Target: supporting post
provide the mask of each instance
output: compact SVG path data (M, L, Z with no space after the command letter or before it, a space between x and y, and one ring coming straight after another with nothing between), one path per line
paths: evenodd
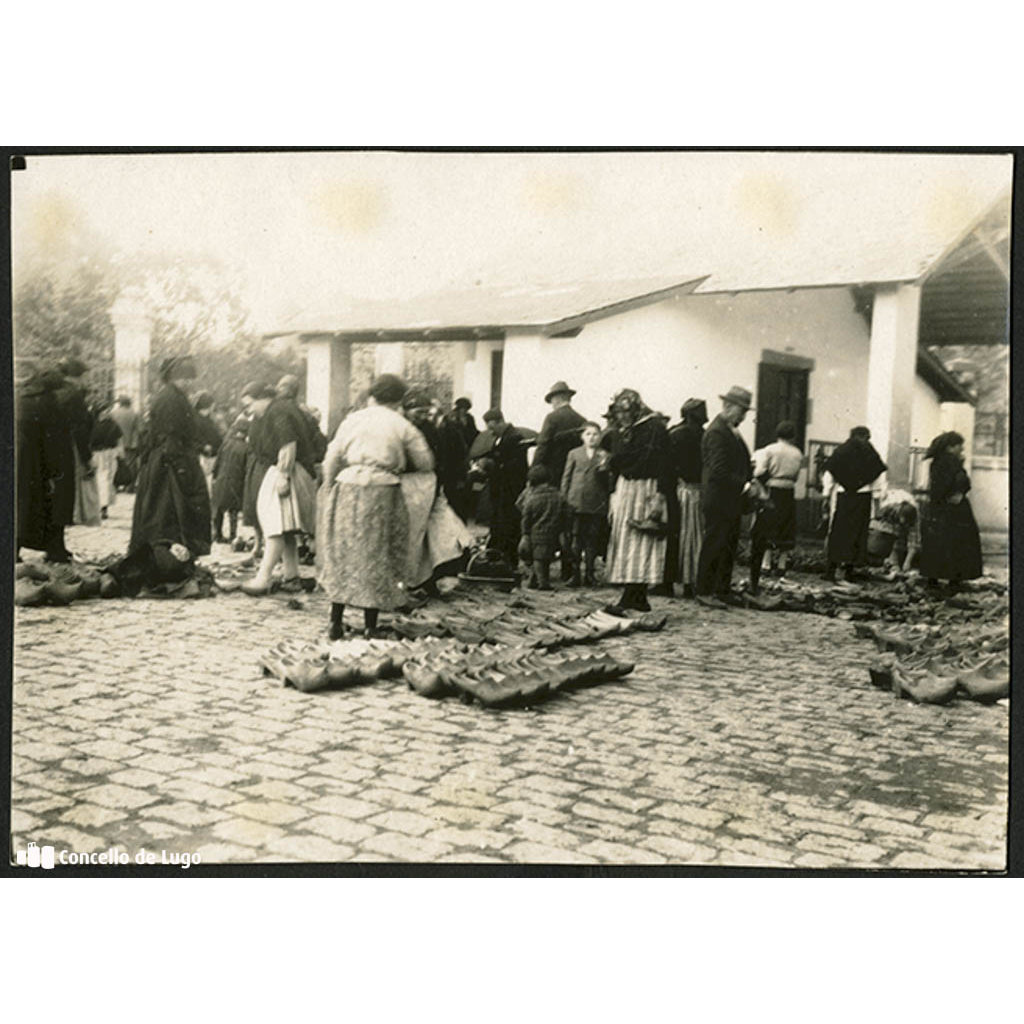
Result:
M913 285L895 285L876 288L872 314L868 370L866 423L872 434L872 442L888 466L887 480L891 486L906 487L910 482L911 419L917 359L920 289Z
M126 288L111 307L109 314L115 330L115 374L114 387L115 395L125 395L131 399L134 410L140 413L144 410L148 392L148 375L147 368L151 353L151 337L152 323L141 294L136 288Z
M305 336L307 361L306 403L319 410L321 417L321 427L328 438L332 437L350 405L351 343L340 335L322 334Z

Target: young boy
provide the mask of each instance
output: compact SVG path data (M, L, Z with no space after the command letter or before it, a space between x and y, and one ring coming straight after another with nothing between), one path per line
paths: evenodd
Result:
M532 563L532 571L528 587L541 590L551 590L549 571L550 563L559 544L560 535L568 529L571 522L571 508L565 498L550 482L550 476L546 466L532 465L527 474L527 488L521 496L521 537L519 553L525 562Z
M607 517L610 486L609 455L604 449L598 447L601 437L601 429L596 423L588 422L582 430L582 445L569 452L561 482L561 490L572 509L573 571L569 586L580 587L580 558L583 557L585 569L583 583L588 586L595 586L594 564L601 537L602 526Z

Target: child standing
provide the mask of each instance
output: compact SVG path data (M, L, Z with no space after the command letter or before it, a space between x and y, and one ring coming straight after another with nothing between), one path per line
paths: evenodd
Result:
M239 416L232 425L224 442L220 445L212 469L212 505L214 513L215 541L219 543L234 541L237 530L238 514L243 505L243 497L247 449L248 420L243 416ZM229 520L229 533L226 538L223 531L225 514Z
M588 422L582 430L582 445L569 452L561 482L561 490L569 505L572 513L573 571L569 586L580 587L580 560L582 555L585 569L582 583L588 586L595 586L594 564L601 538L602 527L607 518L610 487L609 453L598 446L601 439L601 429L596 423Z
M529 585L533 589L551 590L549 570L551 561L558 546L560 535L569 529L572 511L567 501L551 483L547 467L536 464L529 469L527 476L527 488L521 497L521 537L519 552L524 561L533 564Z

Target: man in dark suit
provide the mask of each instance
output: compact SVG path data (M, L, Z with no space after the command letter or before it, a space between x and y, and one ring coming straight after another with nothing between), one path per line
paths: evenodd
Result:
M558 486L563 476L569 452L581 445L582 430L588 421L571 406L571 398L576 392L564 381L556 381L545 395L545 401L552 406L552 410L545 418L538 439L533 464L545 466L553 483ZM567 535L562 537L560 544L562 579L567 580L572 576L572 559L567 556L571 549L571 538Z
M721 608L732 602L731 591L732 572L739 538L744 493L752 476L751 455L737 428L751 407L751 392L735 385L722 397L723 409L704 433L701 444L702 468L701 504L705 525L698 570L696 591L700 602L706 606Z
M488 548L500 552L512 568L517 564L517 551L520 535L520 515L516 501L526 484L527 470L526 441L516 428L506 422L500 409L490 409L483 417L487 429L494 438L494 444L480 461L487 464L491 504L491 524Z

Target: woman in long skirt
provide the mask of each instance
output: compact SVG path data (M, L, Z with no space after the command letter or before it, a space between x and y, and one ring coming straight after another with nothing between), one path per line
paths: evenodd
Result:
M610 458L610 468L619 476L610 502L611 528L608 553L608 582L623 585L623 592L614 609L619 611L629 609L648 611L647 588L662 583L666 553L667 519L665 493L672 484L667 431L663 421L644 404L635 390L624 389L617 393L613 401L622 441L620 451Z
M683 586L683 597L694 597L704 526L701 499L702 464L701 443L708 418L705 400L690 397L681 407L681 423L669 430L669 442L674 473L677 481L676 492L679 506L678 563L677 581Z
M241 414L235 420L217 454L213 469L213 483L211 495L211 502L214 514L214 529L216 542L233 541L237 533L238 515L243 506L248 450L247 440L249 420ZM224 521L226 515L229 521L229 532L225 538Z
M364 627L371 636L375 630L380 609L391 610L404 603L403 583L408 567L408 518L400 485L401 474L407 471L428 471L434 468L433 456L421 432L398 412L407 387L401 378L386 373L372 383L368 407L349 415L340 425L326 452L323 467L323 482L318 503L317 554L320 580L331 602L329 637L333 640L343 636L343 617L346 604L364 608Z
M264 551L256 576L241 587L250 597L269 593L274 569L281 561L283 577L279 588L287 592L301 591L298 560L298 536L302 533L313 534L315 527L315 456L305 421L296 404L289 398L261 396L253 402L260 427L252 447L257 462L268 466L259 484L256 503L258 520L264 539Z
M194 411L187 394L188 383L198 374L190 356L166 358L161 367L163 387L153 400L149 415L146 446L139 474L129 553L144 543L163 541L182 543L195 556L209 554L210 548L211 520L209 494L198 458L199 440Z
M919 571L934 585L939 579L948 581L950 591L956 593L962 581L981 577L983 569L979 531L967 495L971 485L963 464L964 439L959 433L951 431L940 435L933 440L925 457L932 460L929 472L929 504L922 523Z
M838 446L825 462L822 482L823 494L830 507L830 524L826 548L827 565L825 579L834 582L838 565L844 565L846 579L856 579L856 568L866 563L868 534L872 508L873 492L882 490L887 467L870 442L870 431L866 426L853 427L847 441Z

